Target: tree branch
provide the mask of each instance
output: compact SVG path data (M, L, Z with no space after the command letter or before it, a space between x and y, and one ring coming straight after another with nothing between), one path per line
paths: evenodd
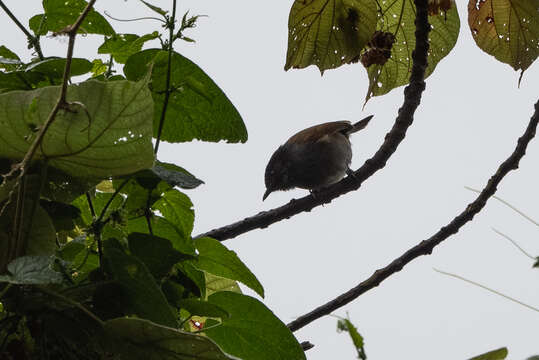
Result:
M489 180L487 184L475 200L471 203L457 216L448 224L440 229L437 233L413 247L382 269L375 271L373 275L350 290L325 304L302 316L288 324L290 330L295 331L317 319L349 303L367 291L377 286L391 275L402 270L404 266L419 256L431 254L435 246L457 232L478 213L482 210L489 198L494 195L500 182L510 171L518 168L519 162L525 154L528 144L535 135L539 117L539 100L535 105L535 111L524 133L518 140L515 150L498 168L496 172Z
M402 106L399 110L397 118L391 130L387 133L383 143L373 157L367 160L359 169L355 171L353 176L348 176L336 184L316 193L316 197L311 195L298 199L294 199L285 205L244 219L240 221L196 236L195 238L207 236L221 241L235 237L243 233L259 228L264 228L274 223L291 217L302 212L309 212L315 207L330 202L334 199L346 193L359 189L363 182L385 166L387 162L405 137L407 129L412 125L414 113L420 102L422 93L425 88L424 76L427 65L428 35L430 29L427 12L427 0L415 0L417 10L416 25L416 47L412 54L413 63L409 85L404 89L404 101Z
M44 58L40 45L39 36L33 36L24 26L10 10L6 7L4 3L0 0L0 6L13 21L24 33L27 37L30 46L32 46L36 51L40 60L43 60Z

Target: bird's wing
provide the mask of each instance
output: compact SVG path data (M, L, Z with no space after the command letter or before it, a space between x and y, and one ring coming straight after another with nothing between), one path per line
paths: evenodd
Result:
M312 143L321 140L324 136L333 134L337 132L345 132L353 127L349 121L338 121L334 122L330 122L310 127L299 132L292 136L286 143L294 143L298 144L307 143Z

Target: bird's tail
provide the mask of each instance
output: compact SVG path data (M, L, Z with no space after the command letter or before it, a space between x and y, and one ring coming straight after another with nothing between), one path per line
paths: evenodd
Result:
M370 115L360 121L352 125L352 126L353 127L346 131L347 134L351 134L363 129L364 128L366 127L369 122L374 116L375 115Z

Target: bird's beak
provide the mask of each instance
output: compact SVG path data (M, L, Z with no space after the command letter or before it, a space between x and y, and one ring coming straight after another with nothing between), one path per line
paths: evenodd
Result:
M263 197L263 201L267 198L272 191L273 190L267 189L264 194Z

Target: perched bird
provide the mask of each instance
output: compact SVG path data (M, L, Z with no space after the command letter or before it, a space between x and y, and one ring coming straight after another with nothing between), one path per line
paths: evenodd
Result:
M265 170L265 179L266 191L263 196L264 201L270 193L279 190L288 190L297 187L313 191L326 187L341 180L346 174L351 172L349 167L352 157L352 150L349 135L364 128L373 116L373 114L354 124L347 121L328 122L305 129L292 136L285 144L280 146L273 154Z

